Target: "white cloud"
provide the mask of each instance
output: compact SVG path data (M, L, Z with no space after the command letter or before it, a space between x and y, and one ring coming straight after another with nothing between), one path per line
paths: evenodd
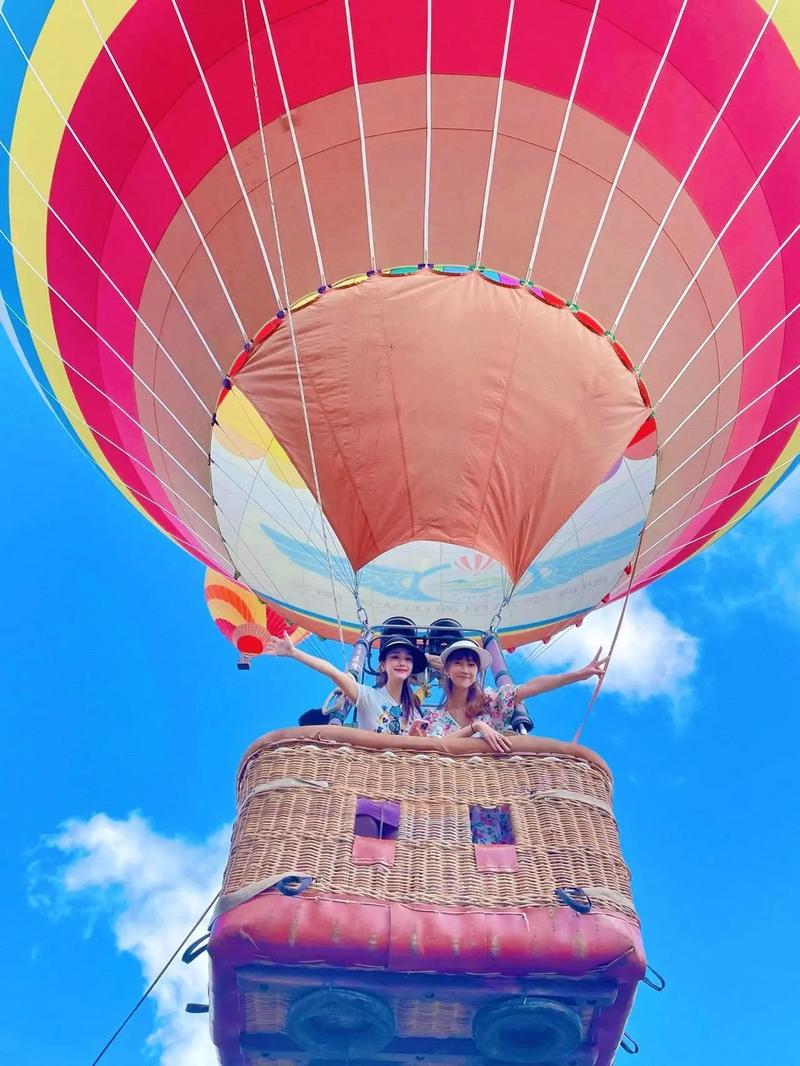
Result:
M647 591L634 594L629 600L626 614L603 687L604 693L616 693L631 705L659 697L668 699L673 718L678 725L684 724L688 715L691 679L695 672L699 656L699 640L670 621L649 599ZM584 621L582 626L568 630L536 656L536 672L541 673L564 668L576 668L591 660L601 645L608 652L616 627L621 605L616 603L592 613ZM530 664L534 650L533 646L528 653L525 649L516 654Z
M800 467L791 473L763 502L759 507L757 513L769 518L780 525L787 525L800 520Z
M141 816L134 813L122 821L99 813L85 821L69 820L58 835L46 842L58 861L58 870L43 880L40 862L35 872L34 905L46 904L60 914L81 909L91 915L93 924L102 919L110 921L118 949L135 957L142 967L143 989L151 982L217 891L221 882L229 838L228 827L198 844L157 834ZM188 966L176 960L151 994L156 1006L157 1025L148 1042L159 1057L160 1066L216 1066L217 1060L210 1040L206 1016L187 1015L184 1010L186 1002L207 1002L207 967L202 957ZM119 1003L121 1018L132 1004Z

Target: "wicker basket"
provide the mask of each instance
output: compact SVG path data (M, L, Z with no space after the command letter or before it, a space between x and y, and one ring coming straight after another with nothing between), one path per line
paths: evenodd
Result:
M225 895L293 870L302 870L313 876L315 890L369 899L448 906L515 907L552 905L556 888L581 887L599 908L634 918L629 871L622 858L616 823L611 809L612 783L609 771L594 754L576 746L519 738L511 756L490 755L480 741L442 742L438 752L434 741L420 738L383 738L354 731L335 731L338 743L330 742L331 730L292 730L292 738L270 735L248 752L240 768L237 791L238 811L223 889ZM360 797L399 802L401 814L393 864L354 865L352 853L356 800ZM509 808L519 869L513 872L485 872L478 869L470 829L469 806ZM301 734L317 735L310 744Z

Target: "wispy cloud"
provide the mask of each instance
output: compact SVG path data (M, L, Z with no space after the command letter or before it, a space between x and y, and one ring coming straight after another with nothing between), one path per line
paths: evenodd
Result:
M58 834L46 842L49 862L36 862L30 899L36 905L46 904L51 913L89 916L88 935L97 921L109 921L119 950L134 956L142 966L143 988L150 983L219 888L230 834L226 827L199 844L157 834L143 817L134 813L122 821L99 813L85 821L69 820ZM199 959L191 967L176 961L153 991L158 1023L148 1042L162 1066L216 1066L217 1059L209 1038L206 1019L184 1013L186 1002L207 1002L207 966ZM120 1003L120 1017L124 1015L132 1004Z
M698 638L682 629L657 608L645 591L631 596L625 618L604 685L604 692L620 695L630 710L645 702L660 698L666 700L676 725L684 725L691 709L691 681L698 664L700 645ZM537 655L535 667L537 673L581 666L592 658L600 645L609 650L620 611L619 602L588 615L581 627L568 630L539 654L534 648L517 652L517 659L530 665L534 654Z

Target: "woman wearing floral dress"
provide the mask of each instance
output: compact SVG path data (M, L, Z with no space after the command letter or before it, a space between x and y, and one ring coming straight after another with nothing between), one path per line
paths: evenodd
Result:
M511 751L511 743L506 735L515 706L523 700L587 678L602 676L607 666L608 658L601 658L602 648L590 663L580 669L554 675L542 675L519 685L506 684L495 690L481 688L478 679L479 671L492 663L489 654L472 640L458 640L441 652L442 685L445 695L441 705L424 709L424 721L412 724L411 732L418 735L464 737L481 736L493 751L502 752ZM471 808L473 842L478 843L508 843L513 839L507 813L502 809L489 810Z

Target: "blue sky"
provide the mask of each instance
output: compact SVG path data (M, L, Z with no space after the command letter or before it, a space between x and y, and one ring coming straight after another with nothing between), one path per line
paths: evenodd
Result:
M233 811L233 777L241 751L259 733L291 722L326 693L326 683L287 661L262 661L244 675L205 612L201 568L142 520L84 458L44 407L3 338L0 342L0 381L11 421L6 454L2 636L5 694L2 719L4 762L0 798L5 813L3 897L5 963L0 972L4 1025L2 1060L20 1066L85 1066L213 893ZM648 593L634 598L612 670L584 738L608 760L616 776L616 808L651 962L669 979L666 993L641 992L628 1029L642 1045L641 1066L784 1063L796 1053L792 967L800 945L793 896L798 879L797 826L796 663L800 630L800 484L796 473L746 524ZM202 998L203 974L200 962L169 977L157 1006L147 1006L104 1060L110 1065L199 1066L212 1062L203 1019L179 1014L185 998ZM590 689L577 686L531 702L540 732L568 738L582 716ZM553 667L581 658L609 625L609 618L593 620L547 655Z

